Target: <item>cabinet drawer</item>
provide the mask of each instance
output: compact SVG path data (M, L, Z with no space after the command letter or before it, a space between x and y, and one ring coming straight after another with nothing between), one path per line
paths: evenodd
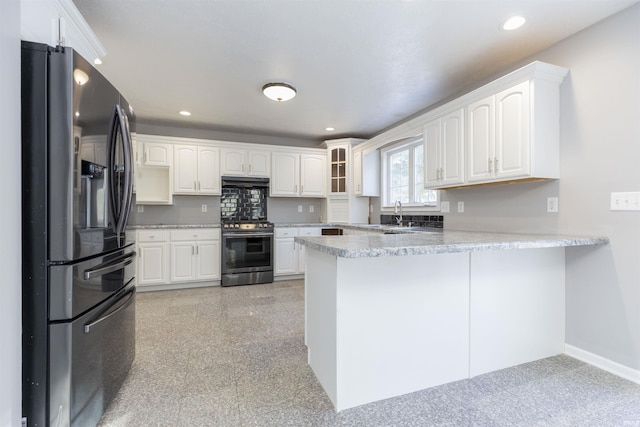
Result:
M163 242L168 241L169 233L165 230L137 230L137 243L144 242Z
M180 230L171 230L171 241L183 241L206 240L219 240L220 229L182 229Z
M289 237L293 237L298 236L299 229L294 227L285 227L281 228L275 228L274 233L274 237L276 238Z
M298 236L321 236L322 234L322 230L321 228L313 227L303 227L299 228Z

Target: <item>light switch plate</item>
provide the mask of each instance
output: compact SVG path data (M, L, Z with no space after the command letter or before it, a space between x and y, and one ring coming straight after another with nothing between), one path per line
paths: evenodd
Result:
M201 210L203 213L207 212L207 206L206 204L202 204L201 209Z
M464 201L458 201L458 213L463 213L464 211Z
M550 213L557 213L558 211L558 197L548 197L547 200L547 212Z
M450 212L450 206L449 201L442 201L441 204L441 209L440 209L442 213L446 213Z
M302 205L298 205L298 213L302 213L303 211L303 207Z
M314 205L310 205L309 208L309 213L313 213L314 211Z
M139 213L143 213L144 211L144 205L137 205L137 212Z
M640 192L611 192L610 210L615 211L640 211Z

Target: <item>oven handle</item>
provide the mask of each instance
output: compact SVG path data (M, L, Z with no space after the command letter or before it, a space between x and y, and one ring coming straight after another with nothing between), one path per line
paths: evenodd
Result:
M222 234L223 239L225 237L243 237L241 236L250 237L272 237L275 235L272 233L253 233L241 232L237 233L229 232L231 233L226 232Z

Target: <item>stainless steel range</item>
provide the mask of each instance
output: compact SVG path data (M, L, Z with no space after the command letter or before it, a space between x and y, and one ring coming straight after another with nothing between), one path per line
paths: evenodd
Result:
M274 228L272 223L266 222L242 222L230 221L222 224L222 273L221 286L228 286L267 283L271 283L273 279L273 250Z
M273 263L274 229L273 224L266 220L269 178L222 177L221 215L222 237L221 286L229 286L268 283L273 282Z

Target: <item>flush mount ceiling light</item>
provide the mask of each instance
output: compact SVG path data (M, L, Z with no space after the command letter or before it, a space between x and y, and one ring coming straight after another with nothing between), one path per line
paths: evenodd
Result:
M504 30L509 31L514 30L523 26L526 21L526 19L522 16L516 15L518 16L513 16L509 18L503 23L502 28Z
M188 111L184 110L182 111L180 111L179 114L183 116L189 116L192 114Z
M288 84L284 83L269 83L263 86L262 90L265 96L275 101L280 102L289 100L296 96L296 89L292 86Z

